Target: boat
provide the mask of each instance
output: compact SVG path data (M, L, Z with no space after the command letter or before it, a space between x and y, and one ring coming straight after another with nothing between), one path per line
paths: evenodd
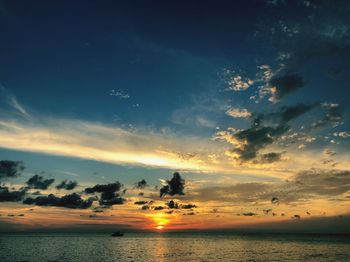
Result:
M110 236L116 237L120 237L124 236L124 233L122 233L118 231L116 232L115 232Z

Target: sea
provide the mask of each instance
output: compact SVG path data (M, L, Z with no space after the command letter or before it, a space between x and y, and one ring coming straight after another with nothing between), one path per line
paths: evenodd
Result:
M103 261L206 261L333 261L337 262L344 261L350 261L350 236L314 235L251 234L247 235L241 234L193 233L127 233L122 237L113 237L109 234L76 234L68 233L60 234L56 233L24 234L0 234L0 261L4 262L25 261L35 262L48 261L77 261L81 262L90 261L98 262Z

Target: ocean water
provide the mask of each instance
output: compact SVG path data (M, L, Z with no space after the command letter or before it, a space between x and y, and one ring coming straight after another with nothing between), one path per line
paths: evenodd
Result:
M35 262L48 261L77 261L81 262L90 261L191 261L337 261L350 261L350 237L327 236L283 235L252 235L216 234L182 233L174 234L130 233L122 237L112 237L107 234L8 234L0 235L0 261L4 262L11 261L31 261Z

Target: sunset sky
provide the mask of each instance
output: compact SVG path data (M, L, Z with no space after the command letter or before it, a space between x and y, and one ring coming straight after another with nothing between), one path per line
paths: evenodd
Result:
M349 225L350 201L350 21L348 1L277 0L225 1L185 1L39 1L0 0L0 231L53 230L120 228L127 230L151 230L234 229L309 230L341 231L344 224Z

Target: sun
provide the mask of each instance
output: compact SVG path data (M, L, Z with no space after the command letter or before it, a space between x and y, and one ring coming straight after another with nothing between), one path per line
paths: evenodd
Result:
M159 225L155 227L157 230L161 230L165 228L163 227L165 226Z
M168 215L161 213L155 213L151 214L146 214L147 217L150 218L151 222L149 226L150 228L155 229L158 231L162 231L164 228L164 231L166 227L169 223L170 222L169 215Z

